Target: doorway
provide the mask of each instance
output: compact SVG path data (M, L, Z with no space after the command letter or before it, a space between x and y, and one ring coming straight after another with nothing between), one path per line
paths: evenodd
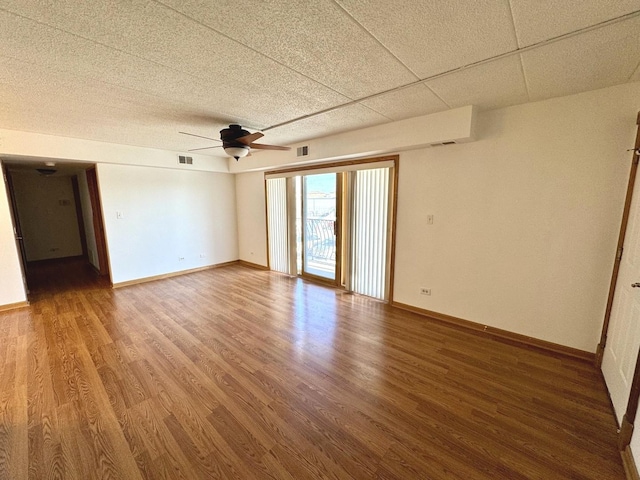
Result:
M41 159L22 159L17 157L3 160L3 168L6 173L10 204L17 243L20 248L20 259L27 296L33 294L35 286L37 291L60 286L61 282L56 280L61 272L73 272L69 277L75 277L73 282L77 287L78 279L96 277L102 274L103 282L109 282L108 263L99 261L98 244L104 245L104 231L102 225L94 220L99 205L91 194L92 187L97 196L97 179L84 171L93 165Z
M299 206L296 210L301 213L296 215L296 229L299 233L301 256L301 264L299 268L302 276L310 276L332 282L337 282L340 260L337 249L340 239L338 233L338 219L339 191L338 184L341 174L336 173L309 174L298 178L301 188L297 190L299 198Z

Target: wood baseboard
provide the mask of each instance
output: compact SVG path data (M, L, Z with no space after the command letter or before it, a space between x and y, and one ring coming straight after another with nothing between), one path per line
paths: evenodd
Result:
M174 272L131 280L122 282L112 283L112 288L119 288L165 279L185 275L202 271L212 269L238 264L238 259L233 261L227 262L191 269Z
M456 317L428 310L397 302L392 302L391 306L423 315L437 321L456 326L479 333L488 335L495 338L523 346L537 348L554 353L581 359L591 362L595 362L595 354L585 351L524 335L466 320Z
M640 476L636 465L629 445L627 445L624 450L620 451L627 480L640 480Z
M265 271L270 269L268 267L243 260L238 260L238 264L251 268Z
M10 304L0 305L0 311L5 311L23 308L30 306L28 301L24 301L22 302L12 303Z

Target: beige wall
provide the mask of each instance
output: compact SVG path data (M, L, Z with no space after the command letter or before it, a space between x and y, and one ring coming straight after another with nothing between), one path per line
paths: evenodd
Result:
M596 349L602 324L631 156L625 150L634 144L635 117L640 105L640 85L636 84L487 112L478 117L479 141L472 143L402 153L400 166L395 301L592 352ZM432 296L419 295L420 287L432 288ZM427 225L426 215L434 215L434 225Z
M17 171L12 174L17 209L24 240L26 257L28 261L34 261L83 255L71 176L52 176L46 177L30 171Z
M258 265L267 266L267 255L266 220L265 215L266 207L265 202L264 175L261 171L234 175L236 179L237 212L238 222L238 250L240 259Z
M99 164L97 168L112 281L118 283L238 260L238 244L236 210L235 180L233 175L227 173L205 172L108 164Z

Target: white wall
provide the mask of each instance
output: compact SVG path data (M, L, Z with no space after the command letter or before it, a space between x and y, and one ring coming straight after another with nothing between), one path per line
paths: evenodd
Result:
M97 169L99 187L101 195L112 282L118 283L237 260L238 256L238 243L235 201L235 181L233 175L224 173L204 172L107 164L98 164Z
M266 206L265 202L264 175L261 171L235 175L236 183L238 227L238 243L239 259L266 267L268 263L267 256L266 222L265 213Z
M395 301L594 353L601 329L629 169L635 133L636 114L640 108L640 84L634 84L492 111L478 116L478 142L402 153L400 166L395 277ZM419 295L420 287L432 288L432 296ZM434 215L434 225L426 225L427 214Z
M640 82L482 113L477 116L477 142L400 152L395 284L394 301L594 353L602 325L630 163L636 128L636 115L640 107ZM258 219L259 208L255 207L253 220L239 229L243 251L256 251L266 244L264 214ZM238 208L255 203L259 195L264 195L263 187L259 194L252 188L238 188ZM420 287L432 288L432 296L419 295ZM434 225L426 225L426 215L434 215ZM349 142L359 133L350 131ZM328 137L325 142L336 142L338 138Z
M25 246L25 253L28 261L33 261L82 255L82 247L78 225L75 201L71 177L67 176L42 176L29 171L15 171L12 175L16 204Z
M26 294L23 283L18 251L15 241L14 234L9 205L8 193L6 187L6 183L2 180L0 190L0 306L18 303L26 301Z
M99 271L100 267L95 236L95 231L93 221L92 207L87 180L86 173L84 171L78 174L78 186L83 218L84 227L87 246L87 256L90 263Z

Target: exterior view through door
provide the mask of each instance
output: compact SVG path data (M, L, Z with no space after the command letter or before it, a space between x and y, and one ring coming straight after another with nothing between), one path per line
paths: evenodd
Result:
M295 209L302 214L296 216L297 249L302 253L301 258L302 268L298 269L304 275L310 275L333 281L336 281L337 251L337 191L338 173L326 173L325 174L307 175L301 177L302 188L295 191L300 195L300 208Z
M276 271L315 279L385 301L389 300L389 276L391 259L392 219L397 157L387 157L380 160L370 160L339 166L269 172L265 175L267 196L267 221L270 268Z

